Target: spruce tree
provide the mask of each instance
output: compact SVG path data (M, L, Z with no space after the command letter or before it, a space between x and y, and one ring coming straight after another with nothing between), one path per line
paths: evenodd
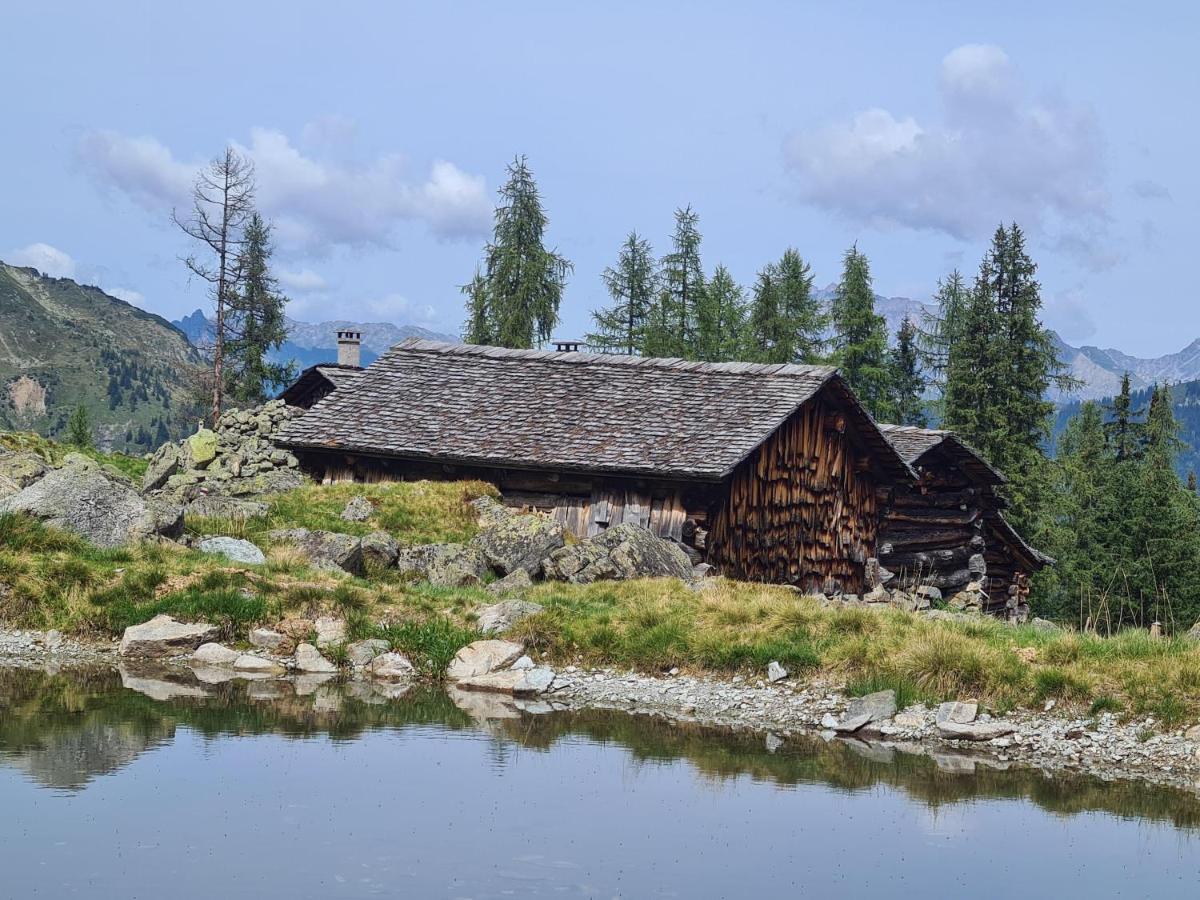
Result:
M927 427L928 421L925 413L924 398L926 383L922 370L917 344L917 328L907 316L898 330L896 346L891 353L891 392L890 403L895 424Z
M654 348L654 355L695 359L697 352L698 313L705 290L705 281L700 256L701 235L698 230L698 216L689 206L675 211L675 229L672 239L672 251L661 259L659 278L660 290L657 315L651 315L652 334L650 341Z
M820 360L824 345L823 332L828 323L821 303L813 294L813 276L810 267L795 249L788 248L775 268L781 326L778 345L783 362L814 363Z
M1142 426L1133 419L1138 413L1132 409L1132 397L1130 375L1126 371L1122 377L1121 389L1106 409L1108 418L1104 426L1105 430L1118 462L1140 455Z
M280 348L287 339L287 329L284 311L288 298L279 292L277 281L269 270L273 250L270 227L256 211L249 218L243 234L243 245L239 255L238 268L241 273L241 283L228 301L224 375L226 379L225 393L236 402L253 405L265 402L277 388L292 380L296 369L292 364L270 362L267 354Z
M602 276L606 288L615 303L609 308L591 313L597 329L586 337L589 346L607 352L634 355L643 354L647 324L658 293L657 273L651 245L632 231L622 246L615 266L606 268Z
M81 403L75 407L68 420L68 439L71 445L81 449L91 449L94 445L94 439L90 414L86 406Z
M889 400L889 372L886 323L876 312L868 259L853 246L845 253L842 276L837 286L832 305L834 359L846 380L870 413L878 419L887 420L892 412Z
M779 363L790 362L790 350L784 334L785 325L781 310L777 268L773 263L759 271L753 287L743 342L748 360L761 363Z
M936 311L923 313L918 329L917 342L923 363L934 383L944 384L950 361L951 348L956 346L961 336L964 314L970 298L970 291L958 270L953 270L948 276L939 280L933 300L936 307Z
M707 285L698 307L697 322L697 359L715 362L738 360L742 357L742 345L746 316L746 306L744 292L724 266L718 265Z
M524 157L518 157L508 166L508 180L500 191L501 203L496 209L493 238L486 247L481 281L479 275L461 289L468 299L467 339L474 343L487 342L511 348L530 348L549 339L557 322L567 275L572 271L572 264L557 252L546 248L543 238L548 220L541 203L536 183Z

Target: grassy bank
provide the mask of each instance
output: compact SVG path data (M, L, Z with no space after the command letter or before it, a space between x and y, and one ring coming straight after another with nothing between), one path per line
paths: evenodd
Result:
M901 703L976 697L998 710L1055 702L1082 712L1114 711L1126 716L1151 715L1171 728L1200 715L1200 646L1182 639L1155 639L1135 630L1109 638L1010 626L994 620L935 621L894 610L837 609L785 588L717 580L699 592L671 579L588 585L540 584L527 593L545 611L520 623L515 633L552 661L632 667L652 672L677 667L761 676L768 662L778 659L795 675L825 677L858 694L889 687L897 690ZM297 526L361 533L384 527L406 543L468 539L475 529L469 501L491 489L478 483L415 483L393 485L306 487L273 500L268 516L243 522L188 522L194 532L246 535L267 549L268 562L259 566L238 566L173 545L148 545L105 552L20 516L0 516L0 618L11 625L110 635L161 612L219 623L227 641L240 641L253 626L330 613L346 616L352 637L384 636L429 674L440 672L458 647L476 637L475 615L495 598L480 589L442 589L406 582L394 574L362 579L309 570L288 546L269 547L270 529ZM368 496L376 509L368 523L346 523L338 515L354 495Z

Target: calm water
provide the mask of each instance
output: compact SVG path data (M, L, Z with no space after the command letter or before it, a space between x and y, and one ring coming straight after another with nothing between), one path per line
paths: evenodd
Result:
M420 690L390 701L362 688L237 682L214 686L121 677L111 672L58 674L0 669L0 896L117 898L568 897L942 897L1196 897L1200 892L1200 802L1179 792L976 767L964 758L931 759L842 742L789 741L769 753L762 737L742 737L615 714L532 714L473 696L462 710L444 693Z

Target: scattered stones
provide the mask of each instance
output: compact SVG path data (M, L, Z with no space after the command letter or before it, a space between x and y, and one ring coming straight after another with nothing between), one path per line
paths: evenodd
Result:
M499 597L514 593L520 593L533 586L533 581L526 569L518 569L513 572L487 585L486 590L493 595Z
M221 556L232 561L247 564L262 564L266 562L266 558L262 551L254 544L247 540L223 536L204 538L196 545L196 549L205 554Z
M481 497L472 504L479 513L479 530L471 544L482 553L488 565L504 576L522 570L531 575L539 572L543 559L564 546L564 530L562 524L541 513L516 514L490 497Z
M447 669L447 677L452 680L460 680L488 674L508 667L524 654L524 645L517 643L500 640L481 640L468 645L457 652Z
M522 619L542 612L544 608L540 604L519 600L506 600L480 610L478 620L479 630L485 634L497 634L505 632Z
M789 673L779 662L772 660L767 667L767 680L772 683L776 683L781 681L787 677Z
M119 655L129 657L165 657L195 650L202 644L215 640L219 632L217 627L205 622L193 623L181 623L168 615L160 614L147 622L126 628L119 647Z
M674 577L688 582L692 576L692 564L686 553L676 544L658 537L646 529L631 523L621 523L585 541L565 546L553 552L541 565L546 579L583 583L590 583L601 580L621 580L644 577Z
M385 681L410 681L415 675L415 670L410 661L402 654L394 652L387 652L376 657L367 667L367 672L374 678Z
M441 587L468 587L480 585L489 571L486 559L477 548L455 543L443 543L400 548L396 564L401 574Z
M200 645L193 654L191 659L194 664L204 666L224 667L232 666L241 654L237 651L218 643L209 643Z
M297 670L307 673L334 673L338 671L337 666L322 655L318 648L308 643L302 643L297 646L294 657Z
M52 471L19 492L0 500L0 512L23 512L52 526L75 533L98 547L112 548L159 536L174 538L182 533L182 508L151 499L143 499L127 480L81 454L69 454L62 468Z
M275 630L264 628L255 628L249 632L249 642L255 647L271 651L284 652L289 641L289 637Z
M252 654L242 654L233 661L233 670L241 672L257 674L281 675L286 673L286 669L281 665L273 660Z
M316 633L316 646L322 649L344 643L346 638L346 624L345 620L332 617L320 617L315 620L314 626Z
M896 714L896 692L889 689L868 694L851 701L842 720L834 726L834 730L844 733L854 732L871 723L889 719Z
M340 516L344 520L350 522L364 522L370 519L374 514L374 507L371 502L364 497L360 495L354 497L347 503Z
M358 641L347 645L346 652L347 661L353 668L362 668L367 666L379 656L387 652L390 648L388 641L380 639L367 639L369 640Z

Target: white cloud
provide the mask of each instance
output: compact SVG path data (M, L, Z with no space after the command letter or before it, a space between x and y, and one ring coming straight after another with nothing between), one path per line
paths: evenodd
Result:
M322 253L335 246L390 246L396 226L405 221L423 222L438 238L476 237L486 232L491 219L491 205L484 177L465 172L449 161L436 160L425 178L414 179L403 156L388 153L364 162L331 161L305 153L277 129L252 128L248 143L233 142L235 147L255 163L258 207L275 225L278 239L289 246ZM76 149L85 169L103 186L116 189L155 213L187 206L190 187L202 163L182 161L153 137L129 137L106 131L88 133ZM330 118L305 129L306 136L314 142L348 139L347 121Z
M1166 186L1152 179L1141 179L1136 181L1131 185L1131 189L1135 195L1142 199L1153 200L1168 200L1172 199L1170 191Z
M1078 343L1094 336L1097 330L1096 325L1087 302L1086 294L1082 287L1076 287L1054 295L1048 301L1045 308L1045 318L1048 325L1056 331L1065 341Z
M312 292L323 291L329 287L329 283L323 276L309 268L304 268L297 271L293 271L285 269L280 269L277 274L278 280L283 287L289 290L299 292Z
M145 296L136 290L126 288L117 287L115 288L104 288L105 292L110 295L133 305L140 307L144 307Z
M953 50L942 60L940 81L943 115L940 122L922 122L874 107L844 122L790 136L784 147L786 164L797 176L800 199L864 225L938 231L964 241L986 237L1000 220L1012 220L1088 244L1093 254L1107 229L1109 197L1105 184L1102 138L1091 110L1056 97L1030 99L1004 50L994 46L966 45Z
M49 244L37 242L11 252L9 261L16 266L37 268L44 275L61 278L72 278L76 271L76 263L69 254Z
M400 294L393 293L379 298L368 300L364 305L371 315L379 317L387 321L395 321L400 320L411 323L426 325L437 320L438 316L437 310L431 305L414 303Z

